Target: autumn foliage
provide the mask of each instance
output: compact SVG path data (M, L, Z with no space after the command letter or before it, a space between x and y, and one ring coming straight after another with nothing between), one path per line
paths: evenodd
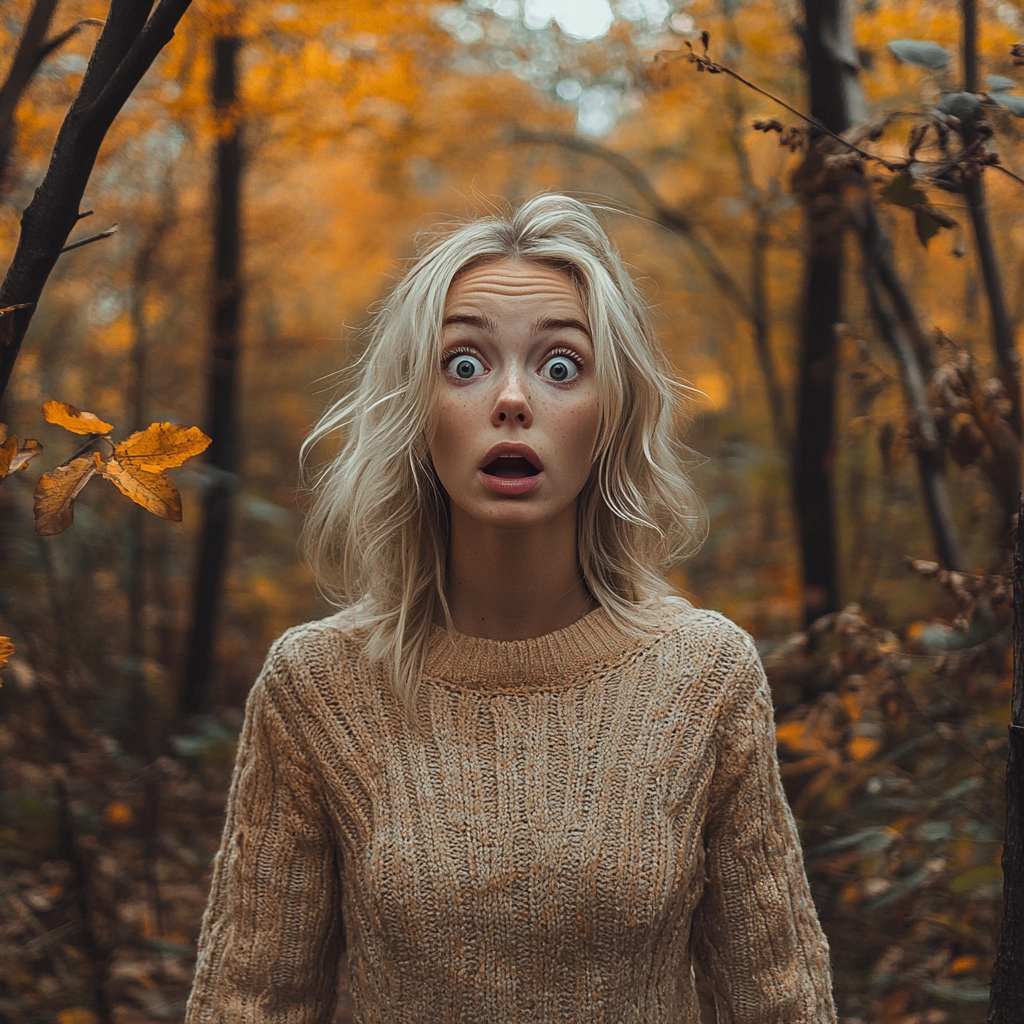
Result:
M1014 4L979 5L978 87L965 92L960 5L891 0L849 5L865 115L844 142L809 125L802 3L621 0L587 0L587 23L545 21L544 4L489 0L429 4L222 1L194 5L106 134L74 228L43 292L4 400L0 456L0 1018L78 1024L180 1020L244 700L271 641L289 626L328 612L294 553L303 495L296 491L296 450L320 410L363 353L362 326L415 250L414 235L550 189L593 199L646 294L673 369L692 386L678 409L712 521L703 552L670 574L676 590L735 619L756 636L773 687L783 776L802 835L812 887L832 948L840 1013L846 1024L973 1024L983 1017L998 921L1010 661L1009 542L1020 471L1012 350L997 347L969 191L980 180L1012 329L1018 331L1023 264L1024 18ZM834 504L840 601L828 615L807 624L791 475L804 303L810 222L841 245L843 314L834 330L834 433L826 457ZM237 473L205 464L207 413L214 206L209 171L218 140L242 125L242 275L245 291L239 359ZM11 156L0 184L0 249L9 256L110 6L101 0L59 0L46 38L56 41L17 103ZM231 496L225 607L216 633L214 687L203 715L178 716L204 499L215 485ZM871 205L912 312L891 309L921 375L912 393L905 359L883 334L864 250L855 220ZM943 483L962 565L941 565L921 483L924 463ZM239 38L238 102L217 110L210 99L215 38ZM0 82L5 77L33 2L12 0L0 21ZM0 310L0 345L11 318Z

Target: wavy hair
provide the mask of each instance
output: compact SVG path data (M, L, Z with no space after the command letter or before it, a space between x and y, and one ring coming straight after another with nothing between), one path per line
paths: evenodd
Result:
M302 538L303 550L324 593L338 605L354 607L369 631L368 657L389 667L392 685L413 724L422 665L433 623L440 617L454 629L446 597L448 499L433 468L426 439L431 436L440 377L443 308L450 286L461 272L485 263L512 260L531 261L561 270L572 280L590 323L601 418L591 474L578 500L577 559L585 586L619 628L643 631L646 605L669 591L664 571L699 547L705 532L705 514L687 476L687 450L677 437L675 420L683 389L674 380L655 337L645 303L590 206L564 195L545 194L501 215L484 216L432 239L375 315L353 388L327 410L301 448L304 469L315 444L340 436L339 452L311 480L312 499Z

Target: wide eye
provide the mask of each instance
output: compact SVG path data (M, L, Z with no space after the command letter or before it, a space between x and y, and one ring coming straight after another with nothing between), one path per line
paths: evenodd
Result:
M542 375L555 382L564 382L574 379L579 372L579 368L575 361L567 356L557 355L546 361L541 368Z
M448 372L460 380L469 380L486 372L486 368L478 358L467 354L458 354L448 362Z

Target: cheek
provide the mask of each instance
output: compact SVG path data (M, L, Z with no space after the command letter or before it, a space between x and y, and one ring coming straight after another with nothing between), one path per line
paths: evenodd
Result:
M458 459L461 450L466 447L467 424L468 416L465 402L455 396L442 398L438 401L433 432L429 440L429 446L434 464L439 473Z

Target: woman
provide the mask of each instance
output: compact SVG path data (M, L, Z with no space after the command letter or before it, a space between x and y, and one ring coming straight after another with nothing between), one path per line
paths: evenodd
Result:
M834 1022L827 948L811 902L794 824L779 782L769 690L752 641L730 621L668 595L662 570L697 543L700 516L671 433L675 396L639 295L588 206L548 194L512 213L471 222L421 255L379 314L354 392L326 414L306 446L340 432L345 445L318 481L306 539L312 565L345 610L289 632L275 644L249 700L186 1022L329 1022L333 1017L338 959L347 943L356 1020L368 1024L526 1021L679 1024L699 1020L693 966L699 964L714 989L720 1022L796 1024Z

